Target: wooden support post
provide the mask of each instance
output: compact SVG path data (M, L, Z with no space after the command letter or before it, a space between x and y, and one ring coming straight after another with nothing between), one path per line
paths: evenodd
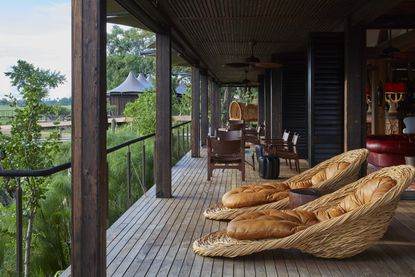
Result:
M375 105L373 110L372 108L372 116L374 119L372 123L373 127L373 134L380 135L385 135L385 118L386 114L385 109L385 102L383 98L378 98L378 91L380 83L381 82L384 84L388 78L387 77L387 60L373 60L374 68L371 81L373 85L375 97Z
M270 69L265 71L264 80L264 97L265 107L264 111L265 131L265 137L270 139L271 135L271 123L272 125L271 116L271 88L271 73Z
M216 125L218 128L222 126L222 122L221 120L222 116L221 111L221 87L216 84L215 86L216 90L215 95L215 100L216 112L215 117Z
M209 128L208 111L208 104L209 106L208 99L208 77L206 74L202 74L201 77L201 145L204 146L206 145L206 139L208 135Z
M258 75L259 86L258 89L258 126L259 126L264 123L265 117L265 112L264 114L265 109L265 105L264 82L264 75L262 74L263 75Z
M168 198L172 197L171 182L172 135L171 112L171 41L170 34L165 34L157 33L156 36L156 133L155 142L156 146L155 150L157 162L156 173L156 197L164 198Z
M210 103L211 107L211 135L214 136L216 135L216 131L218 127L219 129L218 120L217 122L218 115L217 117L219 107L217 105L217 87L215 82L211 81L211 99Z
M276 139L282 137L282 131L283 133L282 126L283 105L282 80L282 69L272 69L271 72L271 79L270 77L271 83L271 138Z
M192 152L191 154L193 158L200 157L200 73L198 67L192 67Z
M372 64L369 71L366 73L369 74L371 94L371 133L372 135L376 134L376 129L378 117L377 114L378 99L377 90L377 85L375 82L375 68Z
M72 7L72 241L71 266L72 276L106 276L106 242L108 187L106 148L106 134L107 124L106 101L106 1L94 0L72 0Z
M230 87L225 87L224 91L223 104L223 110L227 112L224 114L223 123L225 123L229 121L229 114L228 112L229 106L231 102L231 94Z
M366 101L365 97L366 69L366 59L365 55L366 43L366 30L360 26L351 25L350 20L346 22L345 37L345 104L344 102L345 116L344 151L365 147L366 143Z

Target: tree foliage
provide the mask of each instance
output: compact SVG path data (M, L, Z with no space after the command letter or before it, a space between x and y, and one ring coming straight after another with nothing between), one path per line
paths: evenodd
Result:
M156 94L152 91L146 91L140 95L134 102L127 103L125 107L124 114L128 117L132 117L133 119L132 126L140 135L144 135L155 132L156 118Z
M124 81L130 71L137 73L153 74L155 70L155 56L143 56L141 53L149 47L155 40L155 35L153 33L135 28L132 28L125 30L120 27L115 25L112 30L107 36L107 86L109 90L117 86Z
M185 94L180 96L176 94L173 94L172 107L173 116L174 115L189 115L191 114L192 106L192 100L190 88L188 88L186 93Z
M46 97L49 89L55 88L65 81L65 77L59 73L37 68L33 65L24 61L19 60L16 65L12 66L11 71L4 74L10 78L12 86L15 86L23 99L25 104L21 109L15 109L15 116L12 120L11 125L11 136L0 134L0 146L2 153L1 167L5 169L21 170L46 168L52 165L54 155L58 150L57 140L60 135L56 132L52 132L45 142L40 143L41 135L41 127L38 123L42 116L51 112L50 108L44 103L42 103L42 99ZM48 178L38 177L28 177L26 178L21 178L19 183L16 179L4 179L2 186L4 190L12 191L19 185L22 189L24 214L28 220L25 241L25 276L29 276L30 272L30 257L31 243L33 231L33 224L36 214L41 202L46 196ZM10 95L10 101L15 106L17 100Z

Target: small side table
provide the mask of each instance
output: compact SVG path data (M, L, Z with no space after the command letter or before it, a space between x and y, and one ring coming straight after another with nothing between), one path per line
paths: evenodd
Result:
M292 209L300 206L316 199L323 195L322 191L316 188L304 188L300 189L296 189L290 190L289 194L289 198L290 208Z
M415 167L415 156L405 156L405 163L406 165L410 165Z

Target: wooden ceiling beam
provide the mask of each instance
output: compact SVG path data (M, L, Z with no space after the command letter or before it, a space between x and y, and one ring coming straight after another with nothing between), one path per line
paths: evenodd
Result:
M396 37L392 39L392 41L387 40L387 41L381 43L377 46L379 49L383 49L390 46L390 43L392 42L393 47L397 47L398 48L402 51L406 51L411 50L415 47L414 45L415 37L415 30L413 30Z
M265 21L275 21L276 17L274 16L259 16L261 17L255 16L234 16L230 17L226 16L210 16L208 17L179 17L178 20L181 21L204 21L202 22L211 21L219 21L217 20L224 21L246 20ZM301 14L297 15L281 16L278 16L278 19L285 19L294 20L298 18L302 20L307 17L307 15ZM332 15L325 16L325 19L337 20L343 15Z
M382 15L373 21L365 25L367 29L410 29L415 28L415 16L413 15Z
M363 7L351 15L351 24L354 25L365 25L365 26L369 24L377 18L398 5L402 1L380 0L368 0Z
M139 1L139 2L127 0L116 0L121 7L122 7L150 29L153 32L162 34L169 30L167 23L161 18L152 13L148 12L148 10L143 9L141 5L145 5L147 1Z

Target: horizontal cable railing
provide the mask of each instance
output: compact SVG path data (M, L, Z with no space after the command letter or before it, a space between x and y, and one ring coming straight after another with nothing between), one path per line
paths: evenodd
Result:
M45 177L67 170L71 168L71 163L69 162L45 169L29 170L0 170L0 177L15 178L17 183L14 194L16 205L16 271L19 276L22 275L23 267L23 228L22 189L20 183L20 178L25 177ZM108 148L107 151L107 155L120 149L127 148L126 158L127 168L127 202L129 207L132 203L132 169L134 169L140 186L145 193L146 175L146 152L145 141L156 136L155 132L145 135ZM173 153L174 149L172 147L172 155L176 153L178 158L187 153L190 148L190 131L189 129L191 121L188 121L172 126L172 138L176 130L176 152ZM131 149L131 145L141 142L141 176L139 176L138 171L132 166Z

